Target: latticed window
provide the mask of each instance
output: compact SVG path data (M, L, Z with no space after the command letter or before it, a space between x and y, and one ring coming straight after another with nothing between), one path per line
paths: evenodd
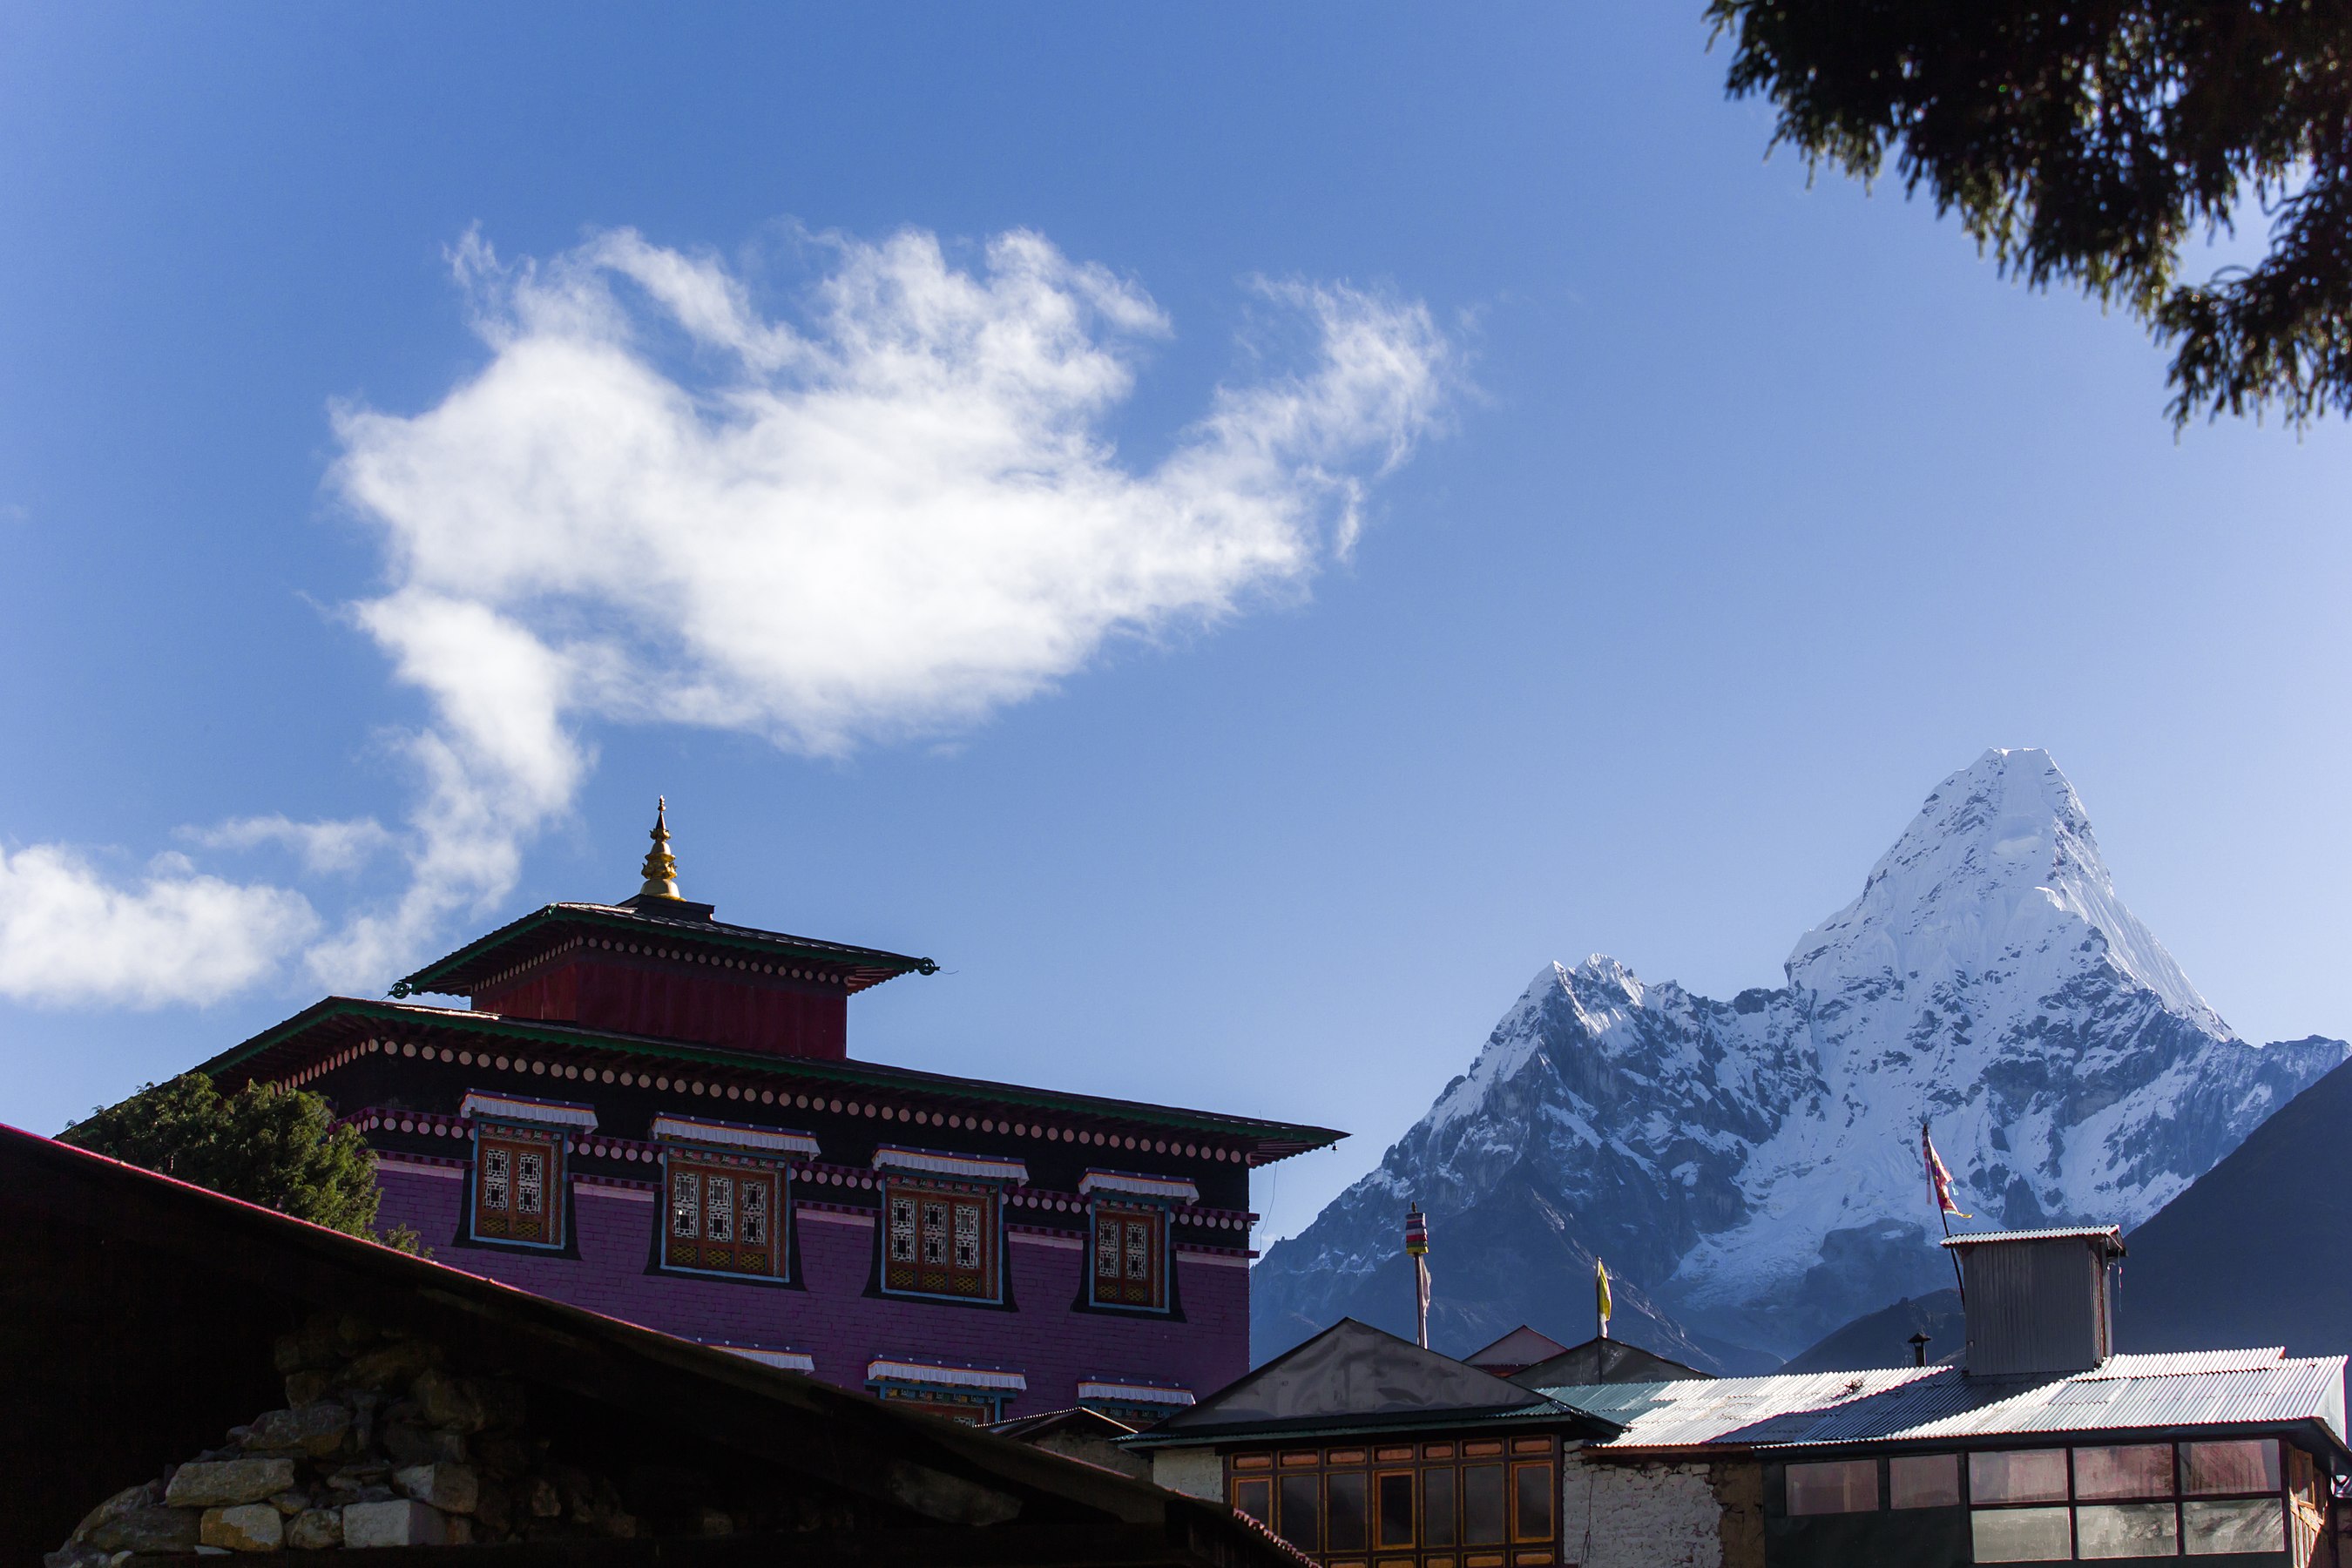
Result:
M486 1124L478 1130L474 1179L473 1233L477 1239L558 1247L562 1241L562 1141L557 1132Z
M1095 1215L1093 1300L1098 1304L1159 1309L1167 1307L1164 1216L1158 1209L1119 1207L1097 1203Z
M783 1277L783 1248L773 1221L782 1211L783 1173L774 1167L758 1161L736 1161L722 1155L673 1149L665 1155L668 1174L669 1220L663 1258L666 1268L772 1278Z
M888 1227L885 1248L884 1285L887 1289L987 1300L998 1299L997 1196L994 1192L894 1184L886 1192Z

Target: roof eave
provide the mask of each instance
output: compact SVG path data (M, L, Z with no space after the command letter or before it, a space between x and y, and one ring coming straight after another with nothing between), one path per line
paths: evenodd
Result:
M540 926L572 922L626 929L656 923L613 906L553 902L519 918L394 983L394 994L469 994L467 988L479 980L464 973L485 955L526 936ZM677 937L750 951L792 955L804 962L842 967L887 971L873 985L904 973L936 973L938 966L933 959L815 940L713 921L707 930L688 930L688 921L658 921L656 928Z
M1249 1160L1253 1168L1333 1144L1349 1135L1340 1131L1137 1102L1117 1100L852 1061L786 1057L506 1017L501 1015L373 999L331 996L191 1069L215 1077L339 1016L482 1031L585 1048L651 1055L717 1067L830 1079L880 1089L900 1089L1057 1110L1062 1112L1190 1128L1255 1144Z

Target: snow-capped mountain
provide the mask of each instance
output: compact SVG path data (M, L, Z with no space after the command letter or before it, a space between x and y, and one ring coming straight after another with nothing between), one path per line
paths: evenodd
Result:
M2116 894L2073 787L2043 752L1991 751L1939 785L1851 903L1801 938L1786 964L1787 985L1717 1002L1669 983L1646 984L1612 958L1545 967L1420 1122L1301 1234L1271 1248L1253 1276L1254 1350L1267 1355L1345 1313L1395 1325L1411 1303L1397 1261L1400 1214L1415 1199L1433 1215L1433 1343L1461 1353L1522 1320L1570 1342L1591 1333L1590 1255L1598 1252L1653 1321L1660 1352L1737 1364L1743 1346L1785 1356L1861 1313L1950 1284L1918 1156L1918 1123L1928 1117L1972 1228L2097 1221L2136 1226L2179 1193L2294 1094L2352 1054L2345 1042L2317 1038L2258 1047L2238 1038Z

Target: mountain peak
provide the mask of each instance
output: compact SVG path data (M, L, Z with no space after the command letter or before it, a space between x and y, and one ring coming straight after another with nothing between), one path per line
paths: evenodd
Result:
M1429 1111L1304 1232L1270 1248L1253 1277L1252 1307L1260 1354L1346 1314L1402 1325L1394 1226L1403 1195L1416 1194L1453 1242L1438 1269L1432 1331L1464 1352L1520 1321L1554 1335L1580 1333L1579 1289L1601 1255L1656 1350L1687 1330L1708 1340L1675 1358L1731 1369L1747 1345L1785 1355L1858 1314L1947 1287L1949 1267L1918 1163L1922 1116L1979 1225L2021 1228L2093 1221L2137 1225L2212 1166L2270 1112L2347 1057L2344 1042L2318 1039L2253 1046L2232 1036L2116 893L2078 796L2045 752L1991 750L1942 781L1851 903L1796 944L1786 986L1714 1000L1601 955L1542 968Z
M1786 964L1790 984L1826 994L1863 984L1906 993L1990 979L2022 983L2038 997L2057 990L2068 973L2101 963L2155 994L2166 1009L2220 1038L2236 1037L2150 931L2121 902L2074 788L2044 750L1992 748L1937 785L1894 847L1874 866L1858 898L1801 938Z

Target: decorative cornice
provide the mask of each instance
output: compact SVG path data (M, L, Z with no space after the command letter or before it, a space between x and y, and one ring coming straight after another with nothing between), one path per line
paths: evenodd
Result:
M884 1358L871 1360L866 1370L867 1381L901 1383L930 1386L966 1387L1021 1392L1027 1390L1025 1376L1017 1371L948 1365Z
M1088 1195L1099 1192L1191 1204L1198 1203L1200 1190L1191 1179L1141 1173L1089 1169L1082 1175L1077 1185L1080 1194Z
M814 1158L821 1152L817 1139L804 1132L730 1121L707 1121L665 1113L654 1117L650 1134L656 1142L688 1142Z
M593 1106L581 1102L548 1100L500 1095L476 1089L467 1091L460 1104L459 1116L467 1121L488 1120L566 1127L581 1131L593 1131L598 1123Z
M1197 1400L1189 1389L1136 1382L1080 1380L1076 1395L1081 1402L1090 1400L1134 1405L1139 1404L1160 1405L1174 1408L1192 1405Z
M919 1173L974 1181L1027 1183L1026 1163L1016 1158L978 1156L885 1144L876 1149L872 1163L877 1170Z

